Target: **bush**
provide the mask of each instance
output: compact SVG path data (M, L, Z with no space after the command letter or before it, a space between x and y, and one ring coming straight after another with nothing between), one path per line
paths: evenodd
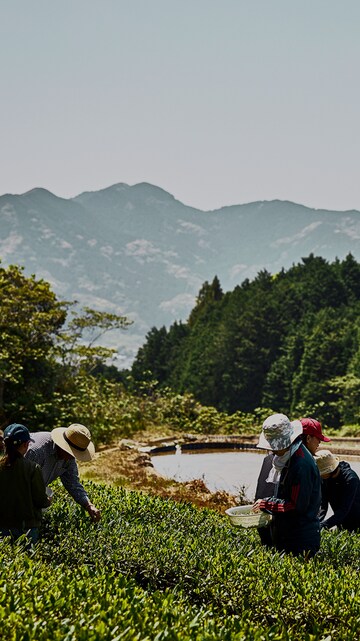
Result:
M102 521L93 525L86 514L58 486L54 503L45 516L44 535L33 556L17 553L3 545L0 552L0 561L2 570L0 611L3 623L2 631L6 639L101 639L150 640L195 639L263 641L286 639L314 641L328 638L349 641L357 638L360 620L360 603L358 597L358 575L360 568L360 536L346 533L322 532L322 551L311 561L281 555L262 547L256 530L243 530L231 527L226 517L212 511L132 492L87 483L86 487L94 502L102 508Z

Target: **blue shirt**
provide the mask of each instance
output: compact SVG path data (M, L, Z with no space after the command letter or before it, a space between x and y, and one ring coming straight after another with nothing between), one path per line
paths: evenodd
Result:
M75 458L68 460L63 460L58 458L56 446L52 439L50 432L43 432L31 433L31 437L34 442L30 441L28 450L25 456L39 464L41 468L45 485L48 485L57 478L60 478L62 483L68 492L74 499L78 503L84 507L90 503L89 498L82 484L80 483L77 465Z

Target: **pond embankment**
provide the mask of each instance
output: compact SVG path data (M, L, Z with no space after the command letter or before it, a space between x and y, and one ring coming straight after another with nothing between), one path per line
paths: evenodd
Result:
M228 507L234 505L236 496L224 491L211 492L202 480L192 480L188 482L178 482L162 475L154 469L151 459L153 448L158 448L163 451L170 451L178 445L178 437L159 438L138 440L123 439L111 447L100 447L92 461L79 465L80 473L82 478L141 491L147 494L159 496L179 501L188 502L201 507L206 507L222 512Z
M123 439L110 447L100 447L93 461L80 465L80 472L82 477L115 485L120 485L130 489L140 490L146 493L188 502L203 507L207 507L221 511L234 504L239 497L232 493L224 491L211 492L206 486L203 480L194 480L187 482L178 482L164 476L155 470L151 459L154 455L174 452L179 448L184 452L205 452L216 451L257 450L258 435L204 435L183 434L171 436L161 437L139 437L135 439ZM337 455L348 460L360 460L360 438L334 437L331 442L323 444ZM246 496L239 499L246 500Z
M147 444L140 446L141 451L149 453L151 456L162 453L169 453L179 448L183 451L198 451L205 450L209 451L222 450L248 450L257 449L258 435L198 435L186 434L178 438L168 437L164 439L158 438L149 440ZM339 456L358 457L360 460L360 438L352 437L333 437L329 443L321 443L320 448L325 449L329 449Z

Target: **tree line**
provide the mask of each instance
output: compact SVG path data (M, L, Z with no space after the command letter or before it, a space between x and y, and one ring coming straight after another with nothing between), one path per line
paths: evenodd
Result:
M130 438L142 432L190 431L227 432L249 430L254 418L242 414L229 417L211 408L201 406L191 394L180 395L167 388L160 388L155 381L134 382L128 370L119 370L113 363L119 348L110 349L103 346L101 340L104 334L114 329L126 329L131 323L126 317L86 308L80 308L74 301L59 301L47 282L34 276L26 277L23 268L15 265L5 268L0 265L0 429L13 422L23 423L32 431L47 430L79 421L89 427L95 443L110 443L122 437Z
M174 322L169 328L151 329L130 370L119 370L110 362L117 350L104 348L99 341L105 333L117 328L126 329L130 323L126 317L79 307L73 302L58 301L48 282L26 276L20 266L0 267L0 427L16 421L28 424L32 430L48 429L73 422L81 422L89 426L96 441L109 441L120 436L129 436L144 429L163 427L184 430L229 432L248 430L252 424L260 425L263 411L281 411L293 416L314 415L329 427L353 426L356 434L360 424L360 316L360 266L352 256L329 263L322 258L311 255L292 268L274 275L262 270L253 281L246 280L231 292L223 293L218 277L203 284L187 322Z
M330 427L360 423L360 265L350 253L345 259L330 263L323 258L311 254L290 268L273 275L263 269L251 282L248 278L232 291L224 293L216 275L211 283L205 282L200 290L195 305L186 322L175 322L168 329L164 327L151 329L132 366L131 374L135 380L156 379L160 386L170 387L180 393L191 392L201 404L213 406L224 413L253 412L256 408L265 407L294 416L313 415Z

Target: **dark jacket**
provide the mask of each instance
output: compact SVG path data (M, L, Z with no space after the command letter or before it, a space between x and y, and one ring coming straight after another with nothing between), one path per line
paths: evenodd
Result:
M271 469L273 460L275 455L271 453L264 457L262 465L257 482L255 494L255 501L262 498L268 497L273 495L275 487L273 483L268 483L267 479Z
M267 479L272 466L274 455L271 453L264 457L262 465L257 482L255 494L255 501L259 499L273 495L275 487L273 483L268 483ZM272 547L273 545L270 526L257 528L262 544L265 546Z
M35 527L39 527L41 519L41 508L48 506L48 501L40 467L33 462L28 460L23 457L19 457L12 466L8 466L0 464L0 527L8 529L14 528L25 529Z
M331 478L322 480L322 496L320 513L321 527L328 528L336 526L352 531L360 529L360 480L358 476L346 461L340 461L339 466L339 472L338 476ZM329 505L332 509L334 514L324 521Z
M273 517L270 526L273 543L278 550L298 554L305 552L316 552L320 546L320 528L318 515L321 498L321 484L320 475L316 464L312 456L305 446L301 444L281 473L277 496L271 496L261 500L260 509L272 513Z

